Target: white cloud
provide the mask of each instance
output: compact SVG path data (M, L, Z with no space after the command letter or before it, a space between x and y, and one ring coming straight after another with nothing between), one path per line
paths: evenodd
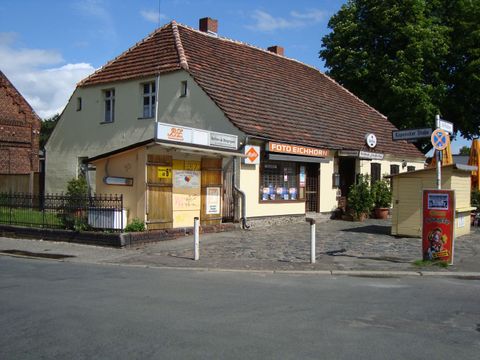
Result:
M325 20L328 16L327 12L321 10L315 9L313 9L308 12L304 13L300 13L296 11L293 11L290 13L293 18L305 20L305 24L307 25L307 22L315 22L313 23L319 22Z
M15 48L16 34L8 33L0 33L0 68L30 104L41 118L46 118L62 111L75 87L76 83L96 70L88 63L66 64L62 56L58 51L41 49Z
M140 13L141 16L146 20L153 23L158 24L160 20L164 20L168 17L165 16L167 15L161 14L157 11L153 10L141 10Z
M291 11L288 17L275 17L265 11L259 10L255 10L250 17L256 22L251 25L247 25L247 28L255 31L272 32L279 29L299 28L323 21L327 17L327 13L320 10L314 9L304 13L296 11Z

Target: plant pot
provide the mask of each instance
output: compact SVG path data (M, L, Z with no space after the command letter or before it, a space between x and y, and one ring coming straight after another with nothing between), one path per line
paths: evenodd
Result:
M358 215L353 215L353 219L351 220L356 221L362 222L364 221L368 218L368 214L366 213L362 213L357 216Z
M384 220L388 218L389 210L389 208L375 208L375 215L376 219L380 219Z

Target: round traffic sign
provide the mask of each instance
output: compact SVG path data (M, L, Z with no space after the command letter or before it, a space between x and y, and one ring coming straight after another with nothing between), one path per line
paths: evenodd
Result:
M431 138L431 140L432 144L435 149L440 151L445 149L448 145L449 141L449 135L445 130L441 129L437 129L432 133Z

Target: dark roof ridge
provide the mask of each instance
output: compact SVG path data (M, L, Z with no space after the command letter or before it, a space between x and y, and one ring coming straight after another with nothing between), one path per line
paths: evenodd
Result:
M126 50L111 60L106 63L96 70L91 74L77 83L77 87L79 87L83 85L95 75L101 71L106 67L117 60L119 58L125 55L131 51L139 45L145 42L151 38L156 34L167 27L172 24L173 26L173 21L166 24L161 27L156 29L141 40L137 42Z
M278 54L263 48L248 43L233 39L221 36L208 33L202 31L181 23L176 23L176 25L203 35L212 37L221 40L226 41L240 45L244 45L253 49L259 50L273 56L275 56L298 63L313 69L321 73L319 69L312 65L302 62L297 59Z
M180 65L183 69L188 71L188 69L189 69L187 60L178 29L177 24L175 20L172 20L171 25L172 23L172 29L175 42L175 44L177 51L179 57Z

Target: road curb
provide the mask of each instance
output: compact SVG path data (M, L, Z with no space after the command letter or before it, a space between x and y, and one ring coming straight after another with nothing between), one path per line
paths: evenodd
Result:
M440 272L406 271L383 271L377 270L373 271L365 270L288 270L252 269L233 269L223 268L201 267L181 267L154 265L129 264L115 263L96 263L100 265L110 265L132 267L137 267L157 269L168 270L183 270L188 271L211 272L234 273L270 274L301 275L336 276L378 277L377 278L386 277L444 277L470 279L480 280L480 272L448 272L444 271Z
M77 264L88 264L138 268L148 268L166 270L176 270L206 272L239 273L264 274L307 275L330 276L343 276L384 278L393 277L439 277L463 279L476 280L480 280L480 272L462 272L440 271L436 272L430 271L403 271L373 270L310 270L292 270L270 269L235 269L207 267L186 267L166 266L151 264L130 264L110 262L83 262L71 261L63 259L51 259L24 255L0 253L0 256L49 261Z

